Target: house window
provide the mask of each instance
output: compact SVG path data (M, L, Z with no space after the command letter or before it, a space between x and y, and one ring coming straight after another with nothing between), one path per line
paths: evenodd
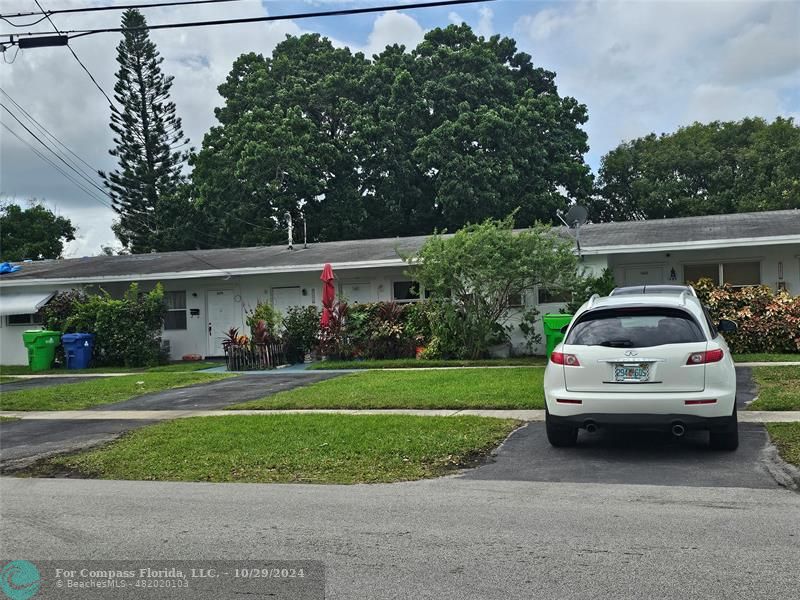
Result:
M723 282L735 286L741 286L758 285L761 283L760 270L760 264L757 262L734 262L722 264Z
M186 291L170 291L165 293L165 300L167 308L167 312L164 321L164 330L185 330L187 327L186 302Z
M538 290L538 304L555 303L567 303L571 301L571 291L567 290L541 287Z
M717 263L709 263L703 264L684 265L684 283L695 283L701 279L706 278L711 279L715 284L719 284L719 267Z
M525 296L523 291L518 293L513 293L509 295L509 307L523 307L525 304Z
M419 284L413 281L397 281L393 283L393 299L398 302L412 302L420 299Z
M37 313L33 314L22 314L8 315L6 318L6 324L10 326L15 325L39 325L43 323L41 313Z
M760 262L749 262L708 263L702 264L684 265L684 282L689 283L697 282L700 278L708 278L718 285L725 283L735 286L759 285L761 283Z

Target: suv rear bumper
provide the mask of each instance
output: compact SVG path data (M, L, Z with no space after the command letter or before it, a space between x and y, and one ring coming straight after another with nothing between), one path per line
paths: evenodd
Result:
M715 417L706 417L690 414L656 414L584 413L566 416L547 415L548 421L554 425L568 427L584 427L588 424L593 424L599 428L602 427L618 429L645 429L669 431L674 424L682 424L686 430L723 430L730 426L730 415Z

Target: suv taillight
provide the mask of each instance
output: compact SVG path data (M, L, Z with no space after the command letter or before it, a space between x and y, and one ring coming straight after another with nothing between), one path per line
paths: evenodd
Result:
M718 362L722 359L724 354L722 349L715 349L707 351L692 353L689 357L686 364L689 365L697 365Z
M552 363L559 364L569 366L580 366L580 363L576 355L572 354L568 354L559 352L552 352L550 359Z

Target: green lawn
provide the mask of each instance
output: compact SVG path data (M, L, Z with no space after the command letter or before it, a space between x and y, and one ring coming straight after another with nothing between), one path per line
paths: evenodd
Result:
M753 367L753 374L758 387L758 399L747 407L752 410L800 410L800 366L776 366L774 367Z
M0 416L0 423L5 422L9 422L19 420L19 418L18 417L14 417Z
M92 373L122 373L169 372L189 372L218 366L222 363L203 361L187 361L147 368L115 367L93 367L86 369L78 369L70 370L62 368L58 369L50 369L43 371L34 372L26 365L0 365L0 375L61 374L67 376L71 374Z
M483 408L510 409L544 409L543 382L544 369L534 368L506 369L474 369L419 371L371 371L351 374L233 406L232 409L338 408L363 409L392 408L445 409Z
M770 423L766 424L767 429L773 442L777 447L782 457L785 461L794 465L800 467L800 422L792 422L790 423Z
M21 379L14 377L8 377L0 376L0 383L10 383L16 381L20 381Z
M800 354L760 353L748 353L746 354L733 354L733 358L735 362L800 362Z
M446 367L510 366L545 366L546 358L542 356L533 356L501 359L463 360L420 360L411 358L407 359L371 360L325 361L314 363L307 368L311 370L365 369L427 368Z
M105 447L76 455L57 457L36 468L38 474L68 471L81 476L108 479L232 482L368 483L412 480L439 476L461 467L471 465L494 448L518 425L518 421L475 417L423 417L388 415L312 415L227 416L180 419L138 429Z
M77 410L97 405L123 401L143 394L171 388L182 387L199 383L206 383L214 380L231 376L227 374L182 373L139 373L128 376L89 379L83 382L40 387L3 393L0 397L0 410Z

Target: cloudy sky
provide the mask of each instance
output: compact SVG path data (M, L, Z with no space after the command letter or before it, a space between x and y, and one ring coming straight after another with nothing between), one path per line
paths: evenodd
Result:
M428 29L466 20L479 34L513 36L521 49L532 55L535 63L556 72L560 91L588 105L589 163L596 170L601 156L622 141L651 132L668 132L693 121L727 120L757 115L770 119L782 114L800 120L800 1L691 0L686 2L651 0L583 0L540 2L525 0L501 0L481 4L403 11L402 3L389 0L244 0L222 4L152 9L145 11L149 24L295 13L322 7L396 5L398 10L367 15L153 32L152 36L165 59L163 69L176 78L172 93L192 145L199 146L203 135L214 122L213 108L221 103L216 89L239 54L252 51L268 54L285 35L316 31L338 43L371 54L394 42L414 46ZM11 65L0 62L0 83L3 90L89 165L104 170L113 169L107 102L65 47L22 50ZM111 211L76 187L4 127L0 129L0 201L40 199L78 226L78 239L67 247L67 257L97 254L101 245L114 244ZM106 91L113 89L117 34L103 34L72 40L71 46ZM59 30L118 26L119 11L53 16ZM39 0L46 9L121 4L130 0ZM36 10L34 0L1 0L2 15ZM38 145L5 110L0 109L0 121L32 146ZM14 32L14 27L0 21L0 33ZM27 30L49 30L46 21ZM0 94L3 105L9 105L9 97ZM11 63L15 48L4 56ZM13 22L27 24L28 17Z

